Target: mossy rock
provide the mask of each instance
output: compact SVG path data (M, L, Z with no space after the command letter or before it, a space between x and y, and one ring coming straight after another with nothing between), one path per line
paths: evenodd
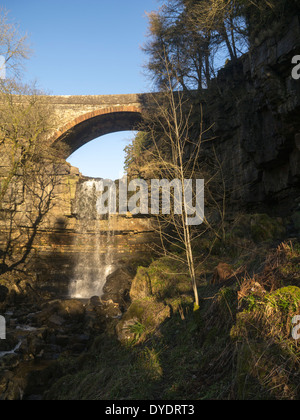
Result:
M189 278L188 274L185 274L186 268L183 264L171 258L164 257L155 261L147 268L143 267L139 267L136 275L132 283L130 295L132 301L139 299L142 299L153 296L162 301L166 299L171 298L190 292L191 288L190 278Z
M260 339L268 336L274 339L290 339L291 327L291 321L294 316L300 314L300 289L294 286L290 286L276 290L275 292L266 294L263 298L252 295L249 299L250 305L248 309L242 312L237 315L236 322L231 331L231 337L236 340Z
M266 295L265 300L268 304L281 311L283 315L290 315L297 312L300 306L300 288L294 286L285 287L280 289L268 295Z
M143 327L143 331L144 335L151 333L157 329L166 319L170 317L171 313L169 307L160 302L158 302L153 298L144 298L146 299L137 300L133 302L117 326L116 329L120 341L131 341L134 334L124 334L124 329L128 329L128 326L133 326L137 324ZM125 340L121 339L125 336Z
M250 308L238 314L230 334L232 339L238 343L237 386L239 399L297 399L299 379L298 370L298 350L296 344L291 336L292 318L299 313L300 305L300 288L293 286L289 286L277 290L262 297L253 297Z
M231 238L237 237L242 238L246 237L252 240L257 243L262 242L267 242L278 239L282 238L286 232L285 227L281 218L273 218L265 214L242 215L236 222L230 234Z
M139 267L136 274L135 278L133 280L130 291L130 297L132 301L134 301L138 299L142 299L151 296L152 293L150 279L148 273L148 269L144 267Z

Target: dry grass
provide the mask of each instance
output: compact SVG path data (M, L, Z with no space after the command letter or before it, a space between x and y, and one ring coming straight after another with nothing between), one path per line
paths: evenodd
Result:
M273 252L268 255L262 272L252 277L245 277L238 294L240 312L238 313L236 323L231 332L231 337L238 342L238 353L237 384L239 399L286 399L291 400L298 399L300 394L300 354L299 343L292 338L292 320L294 316L300 314L300 290L295 284L299 285L299 250L298 245L291 242L284 242Z

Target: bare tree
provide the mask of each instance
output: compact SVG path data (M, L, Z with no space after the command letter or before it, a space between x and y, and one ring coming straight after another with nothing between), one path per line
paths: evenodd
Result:
M156 93L152 95L143 116L144 123L132 146L127 148L126 168L129 177L140 177L151 183L151 213L157 215L157 232L161 242L153 247L158 254L178 260L186 266L191 282L195 303L195 309L199 308L199 301L196 276L197 269L207 257L196 252L196 245L203 235L209 234L211 238L211 249L216 241L221 241L225 240L226 188L224 176L223 165L212 144L206 144L214 139L209 134L213 126L206 126L204 115L203 106L195 105L194 101L180 89L181 85L180 80L176 79L168 59L165 55L160 58L165 76L165 84L161 93ZM202 205L195 224L189 223L189 219L193 213L197 216L197 199ZM163 199L165 193L170 198L170 202L159 202L157 206L158 188ZM189 199L185 199L187 190L193 182L193 191ZM197 190L197 180L203 180L203 182ZM201 200L204 195L205 214Z
M0 94L0 152L2 157L0 164L0 210L1 232L1 248L2 272L24 267L33 249L34 240L41 224L53 206L56 188L61 180L58 175L59 161L48 146L48 139L53 127L52 109L43 100L43 96L36 93L34 89L23 88L19 91L26 94L11 94L7 92Z
M37 140L46 131L45 127L49 122L49 117L46 111L42 109L41 102L35 89L23 85L19 80L23 67L24 61L29 58L30 52L27 41L27 36L20 35L18 26L8 20L8 12L0 8L0 54L4 59L3 65L6 69L6 78L0 78L0 145L2 158L0 164L1 171L0 176L0 207L11 182L20 169L24 166L27 158L33 154L37 144Z
M20 36L16 26L8 22L7 13L0 9L0 55L4 55L9 77L0 83L0 197L1 245L0 251L2 263L2 271L12 270L25 264L31 252L38 228L53 205L55 189L59 182L57 171L58 164L56 156L52 156L48 147L48 139L53 127L54 120L52 110L44 101L42 96L34 87L24 86L18 79L21 73L23 61L29 56L29 49L27 45L26 36Z
M39 155L37 160L27 167L12 180L9 190L5 197L5 202L0 212L1 222L1 273L9 271L24 269L34 249L34 243L39 229L47 216L54 206L57 188L61 181L57 168L58 164L46 157Z
M20 77L23 68L24 60L28 59L31 53L28 43L28 39L27 35L21 35L18 26L10 21L8 17L8 12L4 9L0 7L0 56L4 58L0 65L5 67L7 79L12 81ZM0 79L0 86L2 91L12 87L6 81Z
M174 75L167 58L162 56L167 83L163 93L154 95L152 99L153 103L152 109L145 116L146 128L152 140L152 147L147 149L148 161L143 169L153 177L168 181L169 192L173 206L169 206L169 209L160 209L157 219L158 223L158 230L161 240L160 252L173 258L179 260L187 266L195 301L195 309L199 309L199 299L197 285L195 259L193 248L193 242L208 229L203 210L204 183L196 183L203 179L204 174L200 167L200 154L202 146L202 139L207 130L204 130L202 106L199 112L200 117L197 137L191 136L192 126L191 118L193 111L193 107L182 91L178 90L179 82L177 82L177 89L174 88ZM197 211L193 203L200 203L200 215L198 210L198 221L190 224L190 218L193 212ZM194 184L193 192L187 200L187 189L193 184L188 184L189 180ZM169 252L169 245L175 246L179 252ZM152 183L151 194L153 200L154 194L153 185ZM204 228L199 229L202 222L206 224Z
M19 94L4 92L0 93L0 145L2 157L1 163L2 173L0 179L0 207L14 177L31 165L44 148L49 133L52 127L52 120L51 115L52 111L48 105L43 102L42 97L33 90L26 87L19 88Z

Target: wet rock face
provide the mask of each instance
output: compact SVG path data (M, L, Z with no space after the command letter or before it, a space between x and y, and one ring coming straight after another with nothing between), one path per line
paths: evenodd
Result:
M103 289L104 294L102 296L102 300L108 300L110 299L117 303L122 307L126 307L130 300L129 292L135 273L127 268L123 268L121 267L109 276L108 277L105 285Z
M75 277L79 282L93 275L96 282L97 277L102 278L101 269L107 275L105 282L109 280L107 287L103 288L103 294L113 293L113 299L120 303L120 296L114 296L121 293L122 299L126 298L126 291L129 282L134 276L126 270L127 261L136 260L149 260L149 243L154 242L156 236L151 225L151 221L120 217L119 222L115 220L115 227L120 230L114 231L110 238L109 250L110 250L109 264L107 264L107 253L108 247L105 243L107 239L107 232L104 231L102 240L103 244L98 248L100 264L96 271L92 263L95 259L95 248L93 244L97 242L98 233L91 232L87 235L75 232L73 228L67 226L64 230L56 233L55 245L53 242L53 235L49 232L45 232L38 237L36 247L38 251L37 258L33 260L32 271L37 272L37 286L43 290L51 292L54 297L64 297L69 296L70 286ZM96 291L91 289L91 293L82 298L90 298ZM79 261L81 265L81 270L77 270ZM78 275L81 271L83 276Z
M83 200L82 191L85 184L97 184L97 180L88 180L75 171L69 164L65 163L61 168L60 182L56 189L55 198L49 212L38 226L34 238L34 251L27 260L26 269L35 274L33 286L39 288L44 293L50 293L54 297L80 296L70 293L70 285L73 279L84 284L92 275L96 283L105 283L105 278L116 270L128 259L143 258L149 258L149 243L156 239L151 219L135 217L128 215L113 215L108 220L97 215L96 208L96 198L92 194L89 200ZM30 226L26 224L26 214L34 210L30 202L25 202L16 214L15 226L21 225L15 228L12 234L21 239L16 251L21 253L26 245L25 241L31 231ZM5 249L9 238L9 221L0 219L0 250ZM102 294L97 290L92 289L87 295L81 297L89 298L94 294ZM5 290L0 289L0 302ZM2 266L0 270L7 270L8 265ZM9 265L9 257L6 261Z

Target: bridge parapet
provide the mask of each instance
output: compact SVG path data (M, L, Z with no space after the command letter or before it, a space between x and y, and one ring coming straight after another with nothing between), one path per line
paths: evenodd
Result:
M103 109L130 106L141 107L141 97L144 95L132 94L126 95L98 95L76 96L44 96L43 98L48 105L52 106L52 107L57 119L56 124L56 129L58 130L72 121L86 114L92 113Z

